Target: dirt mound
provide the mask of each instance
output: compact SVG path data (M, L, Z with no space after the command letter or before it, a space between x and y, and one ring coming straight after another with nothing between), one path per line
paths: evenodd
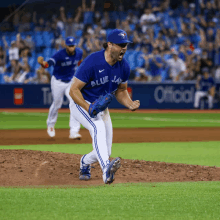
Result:
M92 168L92 177L90 181L81 181L78 179L80 155L61 153L21 150L0 150L0 186L11 186L44 185L94 185L103 184L102 177L102 173L98 163L94 164L94 168ZM176 164L161 162L154 162L122 159L122 165L116 174L116 178L115 183L138 182L162 182L185 181L209 181L220 180L220 168L214 167L209 167L194 165Z
M211 127L207 128L197 127L190 127L180 128L176 127L174 128L128 128L130 129L122 128L118 128L114 129L113 136L113 143L129 143L152 142L167 142L190 141L220 141L220 127ZM59 144L92 143L92 140L89 133L87 129L82 129L79 134L82 134L82 140L73 140L69 139L69 129L56 129L56 138L50 138L47 134L46 129L21 129L19 130L0 130L0 145L20 145L27 144L25 145L40 144Z

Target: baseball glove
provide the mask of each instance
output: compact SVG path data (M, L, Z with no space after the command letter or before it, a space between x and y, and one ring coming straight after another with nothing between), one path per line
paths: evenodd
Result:
M90 104L89 109L89 115L92 117L90 118L95 118L96 115L100 112L105 110L108 106L112 100L113 99L113 95L110 93L108 93L104 96L101 95L97 100L96 100L92 103Z

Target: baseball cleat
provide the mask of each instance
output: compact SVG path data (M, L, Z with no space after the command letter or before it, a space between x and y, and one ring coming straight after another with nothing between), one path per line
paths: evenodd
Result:
M55 131L54 127L49 126L47 129L47 132L50 137L55 137Z
M85 165L83 161L83 159L85 156L85 155L81 158L80 162L80 166L79 179L82 180L89 180L91 177L91 165Z
M118 156L117 158L116 158L111 161L103 175L103 180L105 184L111 184L114 180L114 175L116 172L120 167L121 166L120 159Z
M78 133L72 133L74 134L70 134L69 137L71 139L77 140L81 140L82 136Z

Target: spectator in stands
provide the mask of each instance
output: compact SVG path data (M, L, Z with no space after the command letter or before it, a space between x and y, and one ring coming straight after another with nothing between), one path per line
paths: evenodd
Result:
M10 46L9 48L6 39L5 41L5 36L3 36L2 40L3 38L4 48L7 49L8 49L9 57L10 62L11 60L15 60L18 61L19 59L19 46L18 48L17 43L16 41L12 41Z
M18 24L18 32L22 33L21 32L31 31L31 13L26 11L25 8L22 10L22 14L20 16L20 22Z
M91 5L89 8L86 4L86 1L84 0L82 0L82 8L83 16L84 30L86 30L88 25L93 25L94 23L94 14L96 1L95 0L91 0Z
M48 71L44 68L40 66L37 70L36 73L37 73L37 77L32 80L32 82L39 84L49 84L51 79L51 76Z
M210 61L209 57L208 59L208 54L207 50L203 50L202 52L201 59L201 64L200 68L203 69L204 67L208 67L209 69L210 70L213 64L211 59Z
M128 24L134 24L134 25L138 24L139 21L138 16L135 15L132 10L129 10L128 13L127 18L126 16L126 20L130 23Z
M208 98L208 103L209 109L212 109L213 107L213 101L215 94L215 84L214 80L209 74L209 69L206 67L202 69L203 75L202 77L198 77L197 81L196 86L197 91L195 92L194 107L195 108L199 108L199 103L201 99L201 98L206 97Z
M147 63L148 59L147 54L148 56L148 52L147 47L142 47L141 49L141 53L138 55L137 60L137 67L135 71L135 76L134 80L137 81L147 81L148 79L147 71L146 71L148 67Z
M18 69L19 71L18 66L18 62L15 60L11 60L9 64L5 67L4 72L5 72L4 77L4 81L7 83L13 83L14 81L14 75L17 75Z
M33 15L33 21L35 25L35 31L44 31L45 27L45 22L43 17L41 17L37 22L36 16L36 12L34 12Z
M208 22L212 21L212 19L216 12L215 7L210 1L207 1L205 8L202 8L202 13L204 14L205 18L206 21Z
M134 5L133 5L136 12L140 13L138 14L140 15L144 13L144 10L146 6L146 1L144 0L137 0L135 4L134 2Z
M161 73L163 65L163 62L161 56L159 54L159 50L158 48L154 48L152 52L153 53L148 56L148 65L149 73L148 77L149 77L148 81L155 81L160 82L161 80Z
M161 10L161 3L164 1L160 0L150 0L148 3L148 7L152 9L153 12L156 12Z
M140 18L140 25L142 28L142 32L145 33L147 29L151 28L153 27L153 23L154 25L157 21L156 16L152 13L151 9L145 9L144 13Z
M6 39L5 41L5 36L3 36L3 40L4 46L7 50L8 48L9 58L10 63L7 66L6 64L5 72L10 72L6 70L10 70L11 74L17 73L19 70L19 63L18 65L19 58L19 54L18 39L19 39L17 36L17 41L12 41L10 46L9 48ZM5 81L8 82L12 82L13 80L12 76L11 75L9 76L6 75ZM19 35L20 34L16 35L19 36Z
M2 48L4 47L0 46L0 74L3 74L5 70L6 62L6 51Z
M25 39L24 41L26 46L31 50L29 51L33 51L35 48L35 44L33 39L31 35L29 34L28 34Z
M190 9L187 1L185 0L181 2L183 3L179 6L179 10L178 11L180 16L183 17L189 13L190 11Z
M214 30L212 28L208 28L207 30L206 39L207 42L214 42L215 41L215 37Z
M99 25L101 25L101 15L100 11L95 11L94 22L94 24Z
M59 50L61 48L62 40L63 40L61 30L57 25L57 20L55 17L54 21L51 26L52 28L53 38L52 47L56 49L57 50Z
M208 59L212 61L212 65L210 66L211 68L214 67L215 59L216 50L215 50L213 42L209 42L207 46L207 51Z
M154 48L152 53L148 55L143 54L142 57L143 57L145 61L142 65L142 67L137 69L135 80L138 81L141 79L141 76L148 80L149 81L155 81L160 82L161 80L161 73L163 65L163 62L161 56L160 57L158 48ZM149 71L146 71L147 70Z
M110 23L110 19L109 14L106 10L104 13L104 15L100 22L101 22L101 25L103 29L108 29Z
M82 28L80 24L80 20L82 13L82 8L80 7L78 7L76 11L76 15L75 18L72 18L72 15L69 14L66 18L65 11L64 7L61 7L60 10L60 14L61 20L62 20L64 24L66 37L71 36L77 37L76 35L76 31Z
M8 66L5 70L5 72L9 73L9 76L7 73L4 77L5 82L10 83L25 83L29 76L27 75L30 73L30 69L31 69L28 63L28 60L25 56L22 60L22 62L18 63L14 60L11 61L11 65Z
M219 81L220 81L220 66L218 66L214 74L215 79Z
M172 58L167 60L167 64L169 68L169 78L173 80L172 81L176 82L177 81L181 81L183 80L185 76L184 75L186 70L186 66L183 60L179 58L178 57L178 52L175 50L172 51L172 56L173 56Z
M31 68L28 62L28 61L27 57L23 57L21 62L18 63L19 67L18 71L14 73L13 78L12 78L14 82L21 83L27 83L28 78L29 78L28 74L30 73Z

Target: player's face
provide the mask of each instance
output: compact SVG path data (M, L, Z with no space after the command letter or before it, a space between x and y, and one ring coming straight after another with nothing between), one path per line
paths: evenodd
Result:
M116 44L112 43L111 52L111 57L115 60L120 61L122 60L125 53L127 49L127 45L129 44L125 43L121 44Z
M75 45L73 46L66 46L67 53L71 55L73 55L75 51L76 46Z

